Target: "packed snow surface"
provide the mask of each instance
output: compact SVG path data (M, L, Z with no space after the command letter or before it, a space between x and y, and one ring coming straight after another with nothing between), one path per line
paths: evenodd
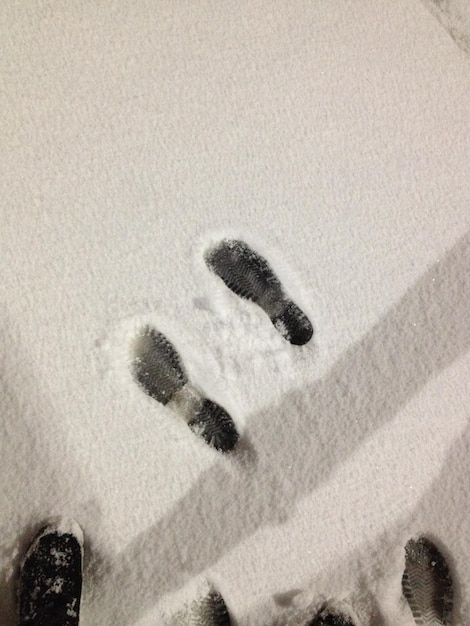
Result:
M410 626L414 622L400 589L408 538L425 534L445 553L455 581L454 626L470 625L470 365L469 58L418 0L234 2L152 0L75 3L12 0L0 4L2 147L1 156L1 291L0 624L15 625L15 583L19 562L32 536L47 518L61 515L78 520L86 540L81 618L85 626L168 624L209 588L222 595L236 626L304 625L326 600L347 604L364 626ZM164 334L177 350L193 389L225 407L241 436L237 449L225 456L196 436L177 412L144 393L132 373L133 345L146 327ZM288 295L311 320L315 333L305 346L290 345L259 306L237 296L205 265L204 254L224 238L244 241L268 262Z

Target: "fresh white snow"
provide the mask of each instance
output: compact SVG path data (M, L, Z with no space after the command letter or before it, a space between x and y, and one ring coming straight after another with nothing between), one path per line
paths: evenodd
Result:
M15 580L18 564L35 530L52 515L76 518L85 535L85 577L80 621L86 626L167 624L211 585L222 593L237 626L302 625L328 599L347 602L364 626L412 626L413 618L399 590L407 539L422 532L437 542L448 558L456 583L454 626L470 626L470 392L470 294L469 59L420 1L233 2L151 0L71 3L14 0L1 4L0 108L2 112L1 193L1 288L0 624L15 625ZM166 334L178 349L192 384L229 410L243 436L239 451L225 458L196 437L175 413L144 394L132 377L130 363L135 336L148 324ZM204 265L203 250L222 237L240 237L269 261L288 293L314 322L315 338L301 349L285 341L258 307L233 295Z

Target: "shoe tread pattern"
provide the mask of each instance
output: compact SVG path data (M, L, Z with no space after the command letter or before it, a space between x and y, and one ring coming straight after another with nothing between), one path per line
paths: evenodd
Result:
M212 589L207 596L198 603L197 612L195 623L198 626L230 626L231 622L228 610L224 600L220 593Z
M206 253L205 258L206 263L211 270L220 277L223 281L236 295L259 304L269 294L272 299L283 300L283 293L281 284L265 259L255 252L244 242L237 240L231 240L225 239L217 246Z
M453 603L453 587L451 575L445 559L436 546L426 538L421 537L416 540L410 538L405 547L405 568L402 579L402 587L403 593L408 602L416 624L420 626L450 626Z
M155 329L146 326L136 338L132 363L133 376L144 392L162 404L167 405L174 398L181 398L191 394L190 389L195 392L196 399L191 398L189 415L184 412L182 416L194 433L204 439L207 444L221 452L229 452L235 447L239 439L239 434L233 420L224 408L215 402L205 397L190 384L180 356L177 350L164 334ZM171 406L175 411L175 405Z
M258 304L268 316L275 327L284 338L294 345L303 345L309 341L313 334L313 328L309 319L297 305L285 295L281 283L267 261L242 241L225 239L205 253L205 261L210 270L222 279L225 284L237 295Z
M201 404L195 413L194 417L188 422L188 426L199 436L203 438L209 445L222 452L228 452L234 448L239 439L239 434L231 417L224 408L211 400L204 398Z
M171 400L175 393L183 387L188 381L180 356L176 349L164 334L153 328L145 327L138 337L136 348L136 355L133 361L133 371L135 379L144 391L150 396L165 405Z

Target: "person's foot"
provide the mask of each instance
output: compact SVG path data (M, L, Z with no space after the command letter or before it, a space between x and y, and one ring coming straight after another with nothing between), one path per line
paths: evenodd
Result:
M76 521L65 518L53 519L40 529L31 543L21 566L20 571L18 595L19 605L19 626L77 626L79 622L79 615L82 581L83 539L83 533Z

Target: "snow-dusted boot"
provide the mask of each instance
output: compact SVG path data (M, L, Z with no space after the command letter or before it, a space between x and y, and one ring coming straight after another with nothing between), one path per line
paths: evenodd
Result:
M81 529L75 521L64 518L56 518L40 529L31 543L21 566L18 592L19 608L19 626L78 626L82 583L83 535Z
M254 251L244 241L224 239L216 246L205 253L205 261L210 270L220 277L227 286L236 294L241 297L252 301L259 305L268 316L275 327L286 340L295 345L304 345L310 340L313 334L313 328L311 322L299 307L285 295L282 285L266 260Z

